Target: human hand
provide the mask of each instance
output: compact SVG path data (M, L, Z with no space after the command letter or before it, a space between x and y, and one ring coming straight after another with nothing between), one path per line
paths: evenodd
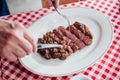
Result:
M55 6L57 8L59 5L60 0L46 0L49 4L51 6ZM53 4L52 5L52 3L53 3Z
M23 25L17 22L2 20L0 20L0 56L3 57L4 57L10 61L15 61L19 58L24 57L24 56L30 54L28 53L35 52L36 54L37 49L36 44L35 44L33 39L29 34L27 30L25 29Z

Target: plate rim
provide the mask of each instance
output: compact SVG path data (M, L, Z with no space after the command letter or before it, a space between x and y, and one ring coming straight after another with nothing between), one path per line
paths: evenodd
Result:
M111 39L108 45L104 51L104 53L98 58L90 64L85 67L82 68L76 71L63 74L46 74L37 72L32 70L23 64L21 58L19 58L20 63L22 64L24 68L25 68L29 71L35 74L41 75L44 76L56 77L61 76L65 76L78 73L83 70L89 67L89 66L93 66L91 65L95 64L95 62L99 61L105 54L106 52L109 48L113 41L113 35L114 37L113 33L114 35L114 30L113 32L114 29L112 24L109 19L106 15L102 14L102 12L98 11L95 9L88 8L84 7L72 7L68 8L62 8L62 10L71 9L77 8L80 9L88 9L96 12L104 16L108 21L111 27L110 26L111 30L112 34L111 32L112 36L111 34ZM40 18L41 19L50 14L55 13L55 11L51 11L53 12L50 12L42 17ZM36 23L34 21L34 23L32 25ZM29 30L29 27L28 28ZM38 20L39 20L39 19L38 19Z

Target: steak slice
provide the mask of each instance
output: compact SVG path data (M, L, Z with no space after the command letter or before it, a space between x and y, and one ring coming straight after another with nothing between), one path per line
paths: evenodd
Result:
M72 40L72 42L79 48L77 49L81 49L85 47L85 44L81 41L74 35L70 32L66 30L66 29L61 26L58 28L59 32L60 30L62 34Z
M90 45L92 42L93 37L90 31L87 27L86 25L76 22L73 24L75 27L75 28L84 34L82 42L83 41L86 45Z
M83 39L85 35L80 31L73 25L72 25L68 27L67 28L68 32L69 31L76 36L79 40L83 40Z
M90 39L93 39L93 37L88 27L85 25L81 23L77 22L76 21L73 25L84 34L86 35L84 36L89 36Z

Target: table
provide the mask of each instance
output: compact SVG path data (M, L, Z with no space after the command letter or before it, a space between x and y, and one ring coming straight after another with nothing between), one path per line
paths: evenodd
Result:
M86 69L78 73L69 75L67 76L54 77L46 76L40 76L32 73L25 69L19 62L20 61L14 62L8 62L6 59L2 58L1 57L0 65L1 63L0 69L2 70L0 77L3 77L4 80L68 80L72 77L78 74L82 73L90 77L94 80L120 80L120 1L118 0L85 0L87 1L83 1L75 3L67 4L60 6L61 8L76 7L86 7L91 8L103 13L104 15L108 17L108 18L112 24L114 29L114 34L113 41L111 45L105 54L100 60L96 62L92 65ZM37 20L49 13L53 11L55 11L53 7L49 8L46 8L35 11L25 12L26 13L21 13L14 15L9 15L5 17L2 18L4 19L18 21L27 27Z

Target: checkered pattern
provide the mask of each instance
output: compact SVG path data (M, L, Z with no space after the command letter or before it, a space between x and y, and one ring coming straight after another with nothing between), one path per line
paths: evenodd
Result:
M5 59L1 59L1 64L0 68L2 69L2 74L0 71L0 75L1 73L4 80L68 80L72 77L80 73L82 73L90 77L94 80L120 80L120 0L85 0L87 1L83 1L75 3L67 4L60 6L61 8L76 7L86 7L91 8L97 10L101 12L108 17L112 24L114 28L114 36L113 41L111 45L108 50L102 58L94 64L92 65L88 68L81 72L74 74L70 74L72 75L58 77L42 76L36 75L32 73L27 70L18 62L12 63L14 62L10 63ZM10 15L6 17L2 18L11 20L18 21L26 26L26 27L30 25L35 21L38 19L39 19L50 12L54 11L53 7L48 9L46 8L35 11L28 12L26 13L22 13L14 15Z

